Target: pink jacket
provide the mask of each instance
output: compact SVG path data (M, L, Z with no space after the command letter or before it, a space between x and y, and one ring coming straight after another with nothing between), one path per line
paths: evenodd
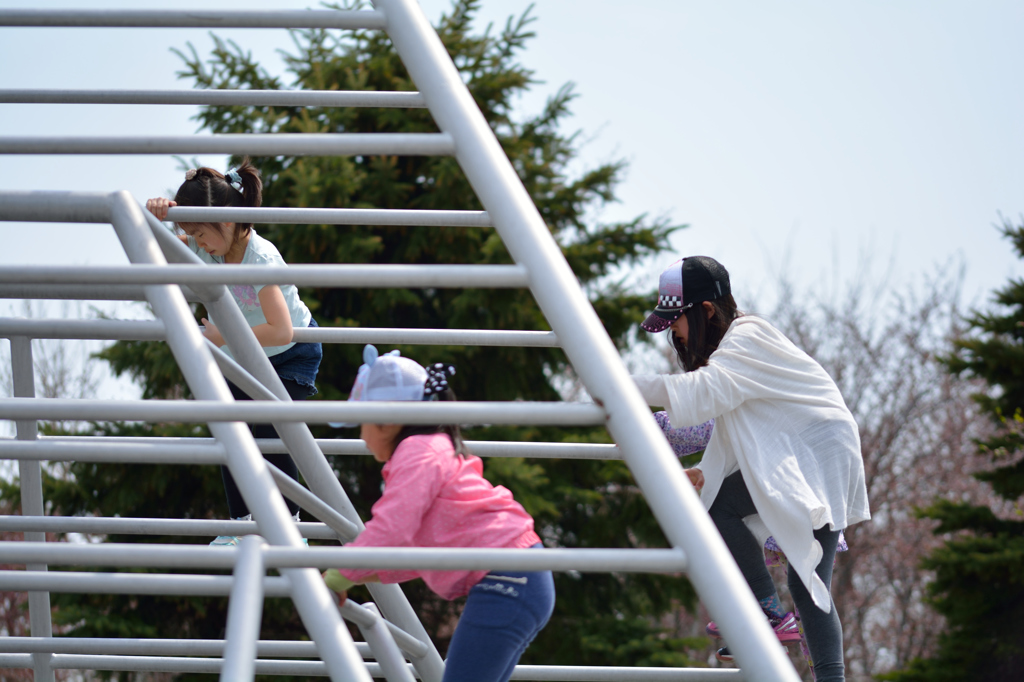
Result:
M441 547L526 548L540 542L532 519L506 488L492 486L482 475L482 462L477 456L456 456L451 440L445 433L412 436L402 441L382 470L385 485L384 494L372 507L372 517L356 540L346 545L352 547ZM376 572L382 583L398 583L421 577L436 594L450 600L466 595L472 586L481 580L488 571L469 571L363 570L339 569L340 574L358 583Z

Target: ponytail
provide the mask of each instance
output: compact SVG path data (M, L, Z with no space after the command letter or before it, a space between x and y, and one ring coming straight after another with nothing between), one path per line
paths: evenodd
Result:
M239 166L225 175L212 168L202 167L186 171L185 182L179 187L174 201L180 206L203 207L259 207L262 203L262 183L258 169L252 165L249 157L245 157ZM253 223L235 223L235 238L244 237L253 227Z

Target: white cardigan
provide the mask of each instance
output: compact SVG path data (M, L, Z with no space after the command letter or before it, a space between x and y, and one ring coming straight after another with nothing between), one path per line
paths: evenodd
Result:
M706 509L710 509L726 476L740 470L762 522L775 539L820 609L830 611L830 594L814 570L822 557L821 545L813 538L813 531L827 524L835 531L870 518L858 428L834 381L823 368L768 322L752 315L735 319L706 366L683 374L633 376L649 405L666 408L673 427L691 426L715 418L714 432L700 464L706 481L700 495Z

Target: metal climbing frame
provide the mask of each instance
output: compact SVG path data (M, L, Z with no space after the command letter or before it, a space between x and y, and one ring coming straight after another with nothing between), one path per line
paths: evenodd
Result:
M25 542L4 543L4 562L26 564L27 571L0 572L0 590L28 591L33 637L0 639L0 667L33 668L36 680L53 680L58 668L221 673L221 679L251 679L254 674L328 675L333 679L441 680L444 665L398 586L371 585L374 605L336 607L314 568L344 567L687 572L744 670L757 670L757 680L797 680L793 669L625 369L612 343L441 43L414 0L376 0L373 10L266 12L0 10L0 26L234 27L376 29L387 31L420 93L83 91L0 91L0 102L66 102L428 107L441 132L433 134L290 134L128 138L0 137L0 154L133 154L212 153L266 155L442 154L455 156L486 211L374 211L343 209L172 209L168 219L304 223L494 226L513 257L516 266L293 266L279 273L263 268L205 268L128 194L0 192L0 220L110 223L124 246L132 266L87 268L0 267L0 297L148 300L157 321L0 320L0 334L11 340L15 398L0 400L0 418L17 422L17 439L0 442L0 457L19 460L24 515L0 518L0 530L25 531ZM666 550L481 550L306 548L299 531L310 537L351 539L363 526L323 454L364 452L356 442L314 440L305 424L339 420L417 423L605 424L619 446L472 443L481 456L624 458L673 548ZM474 330L296 329L296 340L348 343L456 343L562 347L597 404L505 403L292 403L226 289L231 282L316 284L320 286L529 287L551 326L553 333ZM227 464L254 512L254 523L152 519L70 519L45 516L39 461L46 459ZM33 398L31 338L166 339L197 401L104 401L44 400ZM48 593L57 591L231 596L225 641L76 639L51 636ZM209 422L213 439L38 438L37 418ZM743 679L742 670L518 666L513 680L694 680ZM45 543L45 532L241 534L257 530L269 545L249 541L234 549L185 546ZM315 643L258 641L258 622L263 596L290 596ZM233 576L47 572L49 565L233 569ZM235 361L206 343L191 319L187 301L202 301L218 319ZM259 453L283 448L292 454L310 488L304 489L272 468ZM295 500L324 523L294 524L280 494ZM254 441L243 422L273 422L281 440ZM233 403L224 376L259 398L252 403ZM367 643L353 643L340 617L356 622ZM266 659L317 656L321 661Z

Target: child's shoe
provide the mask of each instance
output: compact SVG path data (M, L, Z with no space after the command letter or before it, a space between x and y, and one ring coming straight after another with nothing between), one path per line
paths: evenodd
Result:
M783 645L799 642L801 638L799 630L798 620L793 612L790 612L781 618L773 618L769 617L769 621L779 640ZM706 629L706 633L713 638L721 638L721 634L716 623L712 621L707 624Z
M722 647L716 651L715 657L718 661L725 662L732 662L734 658L730 651L727 647Z
M210 543L210 546L237 546L240 541L240 536L219 536Z
M237 546L240 542L240 536L217 536L210 544L210 546L222 546L226 547L233 546ZM234 518L233 520L240 521L251 521L252 517L251 513L244 516Z

